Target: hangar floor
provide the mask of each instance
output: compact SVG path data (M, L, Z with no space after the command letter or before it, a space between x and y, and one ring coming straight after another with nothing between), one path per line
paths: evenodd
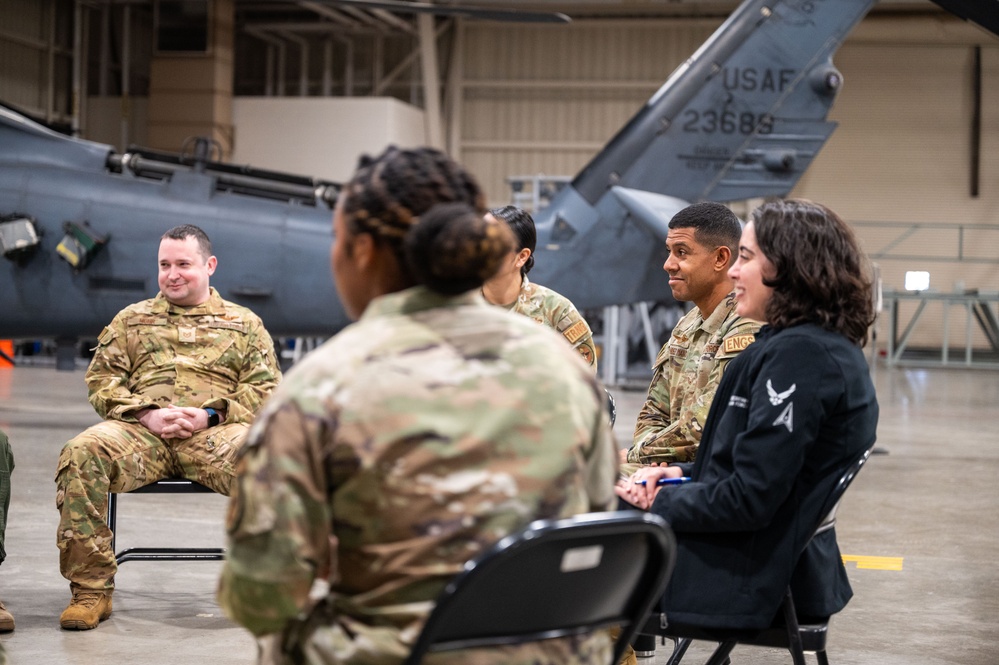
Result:
M999 661L999 585L993 558L999 539L999 380L993 371L939 369L889 369L879 366L875 373L882 413L879 431L879 450L845 497L837 530L855 593L852 603L831 624L828 654L833 665L993 665ZM248 634L224 618L214 600L218 562L129 562L118 572L113 615L95 631L62 632L56 619L68 600L68 585L58 573L53 474L61 443L98 419L86 400L82 370L61 373L49 367L22 367L0 371L0 424L12 441L16 463L7 537L8 559L0 569L0 595L17 619L17 630L0 638L14 665L57 665L101 662L146 665L182 662L231 665L255 663L256 646ZM174 496L133 494L119 500L119 547L160 545L168 538L178 546L221 545L224 498L212 495ZM627 441L645 392L617 390L619 443ZM791 662L786 653L740 646L731 657L735 665ZM707 649L693 647L684 662L703 662ZM661 646L654 659L639 661L646 665L664 664L669 651Z

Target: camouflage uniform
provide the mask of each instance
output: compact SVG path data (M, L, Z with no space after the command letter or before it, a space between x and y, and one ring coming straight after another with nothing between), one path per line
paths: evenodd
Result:
M194 480L227 495L234 475L233 460L256 412L281 378L272 342L260 319L248 309L223 300L213 288L208 301L188 309L170 304L162 295L124 308L102 332L86 375L90 402L104 420L69 441L61 451L56 475L57 503L61 516L57 537L61 571L74 589L112 589L116 565L106 518L108 492L127 492L165 477L180 476ZM185 439L162 440L137 422L136 414L144 408L168 406L210 408L225 412L225 421Z
M682 317L674 328L670 340L662 348L653 367L654 372L646 402L638 417L632 446L628 453L628 464L621 472L631 472L636 465L666 462L688 462L694 460L711 402L725 367L731 359L752 342L761 324L738 316L735 311L734 293L725 297L705 321L696 307Z
M263 663L398 664L405 658L437 596L464 563L507 534L538 518L556 518L613 507L617 462L602 389L566 345L528 321L490 306L474 292L448 298L418 287L374 299L359 322L347 328L292 369L255 424L238 463L228 519L229 549L219 588L219 601L230 617L265 639ZM568 665L609 662L611 645L605 632L595 635L515 647L470 650L430 656L426 663ZM329 576L330 593L313 608L307 598L315 580ZM281 646L300 660L280 655Z
M0 563L6 559L5 544L5 534L11 491L11 473L15 467L11 448L6 434L0 430Z
M563 296L543 286L531 283L525 274L519 296L513 304L508 306L511 310L529 317L537 322L558 332L572 345L596 373L597 369L597 358L590 328L571 302Z

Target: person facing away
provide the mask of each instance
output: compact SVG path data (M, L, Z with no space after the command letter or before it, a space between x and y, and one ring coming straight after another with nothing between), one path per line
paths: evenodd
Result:
M789 583L799 617L827 617L843 608L852 594L832 528L812 538L813 532L824 516L824 504L842 475L875 441L879 407L862 348L874 318L870 271L853 232L832 210L813 202L792 199L769 202L755 210L741 237L738 258L729 272L734 280L738 314L766 322L755 342L730 363L715 394L695 462L644 467L615 489L620 498L666 518L678 539L677 563L662 602L669 623L704 627L761 629L773 621ZM658 486L659 478L691 477L685 484Z
M555 291L529 281L527 275L533 267L537 236L534 220L528 212L514 206L506 206L490 210L487 217L506 223L514 233L516 245L502 263L496 274L483 285L482 292L488 302L526 316L562 335L575 349L596 375L597 369L597 357L590 327L571 302Z
M632 447L620 451L623 473L630 473L640 465L694 461L712 399L727 364L753 341L760 323L737 314L732 280L728 272L735 258L741 231L741 222L725 205L701 201L681 210L670 220L666 244L668 256L663 266L674 300L693 303L694 307L680 319L655 360L647 398L637 418Z
M59 619L63 629L90 630L111 615L116 563L106 518L108 492L126 492L167 477L186 477L227 496L234 474L233 461L256 412L281 378L272 340L259 318L250 310L222 299L208 283L218 264L207 235L195 225L181 225L166 232L159 242L158 296L124 308L101 333L85 378L91 404L104 420L65 443L58 460L56 505L61 515L57 535L61 574L70 581L72 600Z
M227 615L263 640L261 663L399 663L407 656L440 592L468 560L535 519L560 518L613 507L617 464L603 390L569 345L527 319L486 304L478 290L506 259L514 242L506 225L483 218L483 194L471 176L443 153L431 148L388 149L377 157L364 156L336 203L331 263L337 292L354 322L296 365L262 411L240 456L228 520L228 549L217 597ZM426 663L506 663L568 664L608 662L612 649L607 633L523 645L430 655ZM324 577L330 585L319 601L310 600L310 588Z

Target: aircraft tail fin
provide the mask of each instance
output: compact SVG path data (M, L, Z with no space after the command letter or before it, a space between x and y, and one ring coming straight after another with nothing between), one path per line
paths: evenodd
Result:
M825 120L843 80L832 63L832 53L877 0L746 0L696 53L680 66L641 110L572 182L572 186L592 205L615 186L666 194L689 201L709 199L723 201L789 193L836 126Z
M702 200L727 201L788 194L837 126L826 119L843 79L831 62L836 49L877 0L745 0L711 37L678 69L610 142L536 218L538 233L538 281L569 297L578 307L587 308L669 297L663 282L664 241L668 222L686 203Z

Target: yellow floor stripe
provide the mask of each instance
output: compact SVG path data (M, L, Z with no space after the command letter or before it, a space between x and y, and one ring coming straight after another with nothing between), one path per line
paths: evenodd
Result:
M844 563L855 562L858 569L869 569L899 571L903 570L903 557L862 556L856 555L842 555L842 559Z

